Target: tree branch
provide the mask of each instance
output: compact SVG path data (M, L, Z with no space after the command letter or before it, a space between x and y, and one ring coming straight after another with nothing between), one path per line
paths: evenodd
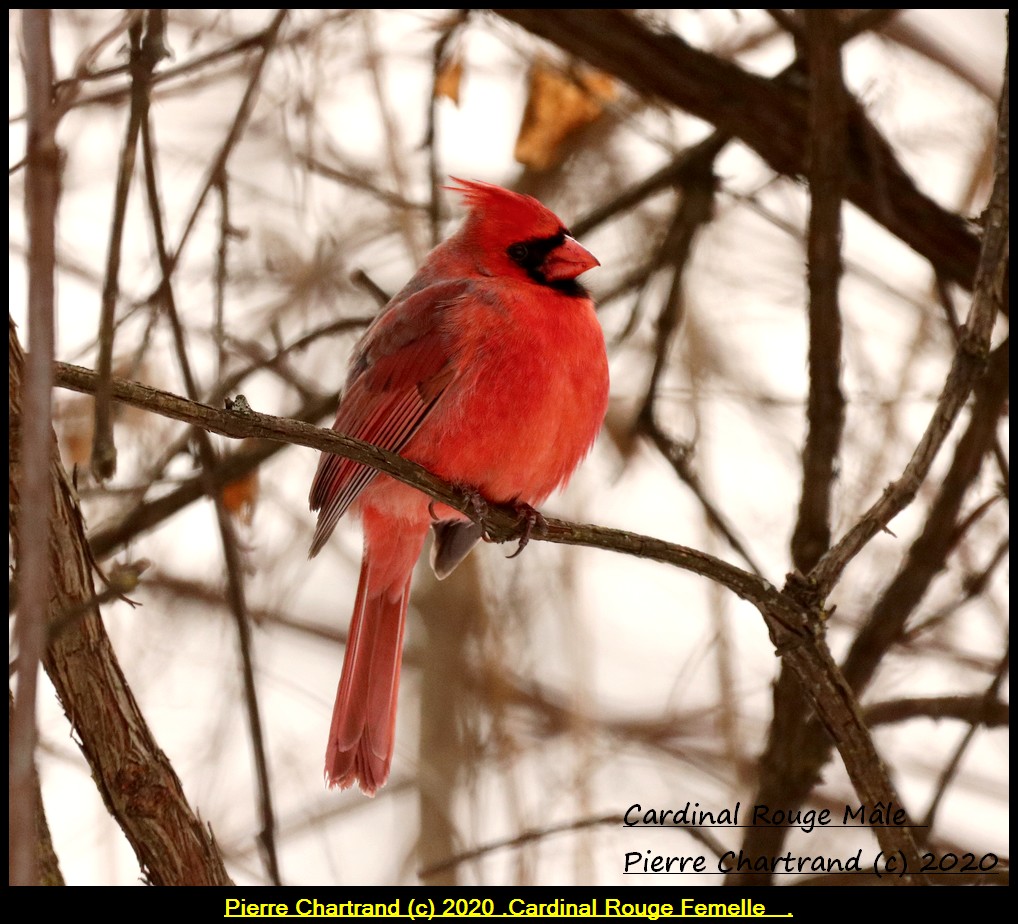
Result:
M984 459L995 443L998 424L1009 395L1009 347L1007 340L994 350L987 376L979 383L967 426L959 440L951 463L932 502L922 530L909 549L898 572L876 600L865 622L856 635L843 664L844 674L857 692L865 688L872 678L888 649L902 637L906 623L924 596L935 576L940 573L957 543L960 533L958 518L966 495L980 472Z
M28 314L30 357L24 373L28 425L12 434L9 446L25 460L26 470L22 490L31 509L42 512L26 523L17 559L19 598L14 632L20 667L10 734L9 767L9 884L16 885L38 884L36 825L37 806L35 785L36 705L38 666L45 647L47 613L53 576L49 548L52 487L48 473L48 463L54 444L52 429L52 362L55 340L55 303L56 221L62 159L56 141L57 116L53 103L53 73L49 9L22 10L22 33L27 104L27 163L25 187L25 216L28 233Z
M43 469L56 489L54 497L53 532L45 551L55 570L49 609L53 615L81 611L81 615L48 643L44 662L107 808L124 832L149 883L169 885L232 885L209 828L189 808L177 775L152 736L125 679L105 630L92 579L93 565L74 489L63 467L55 443ZM42 517L24 515L27 499L22 488L28 473L24 459L14 453L9 466L11 529L16 561L22 561L27 526ZM11 322L9 336L9 403L12 433L17 434L22 426L22 373L24 357Z
M612 9L498 9L493 12L629 83L636 91L657 96L741 139L779 173L791 176L806 176L808 141L807 99L800 84L793 79L770 79L752 74L732 63L695 48L673 33L653 29L629 11ZM960 217L946 210L920 191L899 164L890 145L857 105L852 106L849 122L850 151L846 197L954 281L971 290L979 256L979 242Z
M1009 725L1009 704L994 697L982 694L975 695L907 698L876 703L866 707L864 713L867 724L871 727L920 719L942 720L947 719L961 721L974 726L981 725L988 727L1004 727Z
M281 885L275 838L275 821L261 719L254 674L251 636L244 591L243 567L233 522L228 515L221 493L215 490L212 473L216 467L216 454L208 433L198 428L195 433L206 494L213 500L226 570L227 595L237 628L246 706L250 729L263 826L260 837L270 882ZM172 279L172 266L166 243L156 172L153 127L146 115L141 124L147 198L158 259L164 279L159 291L164 310L171 326L175 351L187 392L194 401L199 392L187 348L184 331L176 305ZM245 97L242 107L249 106L249 97ZM225 158L220 167L225 172ZM239 114L234 122L242 120Z
M995 318L1004 307L1009 263L1009 67L1006 59L998 119L994 185L984 216L984 233L972 303L947 379L932 417L912 457L899 479L886 488L883 494L836 545L821 560L809 575L821 599L829 593L847 565L863 547L899 513L911 503L928 473L938 452L977 381L986 368Z
M980 267L967 325L961 335L951 371L930 423L903 475L820 562L805 581L790 581L786 590L803 604L825 600L849 562L878 531L913 500L956 417L986 365L990 333L1002 300L1007 263L1007 211L1008 127L1007 68L1005 64L1005 86L1001 100L996 179L989 206ZM844 678L859 696L890 644L900 636L904 623L953 544L952 528L965 491L995 435L1001 404L1007 393L1007 345L998 348L991 366L992 374L981 382L967 433L960 440L951 469L939 493L923 534L914 543L909 560L882 596L845 660ZM814 696L807 686L800 689L801 677L781 676L775 690L774 719L760 765L760 780L755 798L760 803L798 806L814 787L832 746L822 733L831 727L821 714L811 718L802 714L803 695ZM743 848L755 854L775 854L785 838L779 829L756 828L748 830Z
M512 506L489 505L489 509L479 516L471 495L438 479L420 466L393 453L329 429L316 427L298 420L257 413L249 409L219 410L143 384L113 377L113 399L231 438L255 438L335 453L379 470L478 520L492 541L505 542L518 539L525 530ZM546 533L533 532L532 538L617 551L668 563L719 581L741 597L761 605L775 605L777 590L759 577L699 551L630 532L549 519ZM55 384L85 394L92 394L97 384L97 373L73 364L55 363ZM113 540L105 537L99 551L108 552ZM237 477L233 470L221 480ZM201 491L190 490L197 497Z
M791 544L793 565L805 575L829 548L831 535L830 512L845 415L845 399L840 387L842 336L839 289L842 272L841 249L841 210L845 183L846 93L842 80L840 30L836 13L828 9L804 10L809 77L809 162L810 210L807 246L809 345L808 355L809 391L807 406L808 428L803 453L803 480L798 517Z

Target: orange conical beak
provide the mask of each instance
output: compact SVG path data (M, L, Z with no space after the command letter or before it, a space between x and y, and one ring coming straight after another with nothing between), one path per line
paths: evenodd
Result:
M560 281L573 279L590 269L601 265L599 261L585 248L574 239L567 235L563 243L550 252L541 267L541 273L548 281Z

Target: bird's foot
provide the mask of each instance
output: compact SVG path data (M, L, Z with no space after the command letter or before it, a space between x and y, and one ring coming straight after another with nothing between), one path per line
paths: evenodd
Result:
M474 488L468 485L456 484L455 487L465 495L470 507L469 516L482 527L482 538L486 541L492 541L483 526L483 519L489 515L491 509L487 500ZM429 515L434 522L441 519L435 511L436 500L432 500L428 506Z
M518 538L518 548L509 558L515 558L523 551L533 535L546 535L548 527L547 521L540 512L527 503L516 500L499 506L512 510L515 515ZM480 526L481 532L480 538L486 542L495 541L485 526L485 520L491 514L492 506L476 489L466 485L457 485L458 489L465 495L470 507L468 514L474 522ZM433 500L428 507L429 515L434 522L439 520Z
M518 546L515 552L508 558L515 558L520 554L529 542L532 535L546 535L548 527L547 521L540 512L530 505L516 500L510 505L518 515L518 523L521 527Z

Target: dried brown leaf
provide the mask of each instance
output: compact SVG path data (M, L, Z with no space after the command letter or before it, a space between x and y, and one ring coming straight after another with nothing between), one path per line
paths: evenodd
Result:
M452 101L455 105L459 107L461 87L464 69L462 57L458 53L449 56L443 63L435 78L434 93L435 98L446 98Z
M258 471L256 469L246 475L224 486L222 492L223 503L227 511L246 526L251 525L257 504L259 489Z
M545 171L559 164L566 155L565 143L577 133L598 120L603 113L605 104L617 96L617 83L610 75L587 68L570 75L542 61L536 61L529 74L529 94L514 152L515 159L526 167L538 171Z

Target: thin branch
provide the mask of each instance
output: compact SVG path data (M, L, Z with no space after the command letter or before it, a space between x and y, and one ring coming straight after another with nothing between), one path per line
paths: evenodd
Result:
M37 734L35 722L38 666L45 648L46 630L53 578L50 553L52 489L48 464L53 447L52 414L53 359L55 340L55 303L56 219L60 182L61 154L56 142L57 115L53 103L53 67L49 9L22 9L22 35L27 104L27 162L25 184L25 217L28 230L28 315L30 355L26 365L24 389L25 420L20 433L13 432L24 468L22 495L29 508L37 513L24 524L16 553L19 593L17 616L14 628L20 668L9 740L9 884L34 885L39 882L36 818L41 808L37 801L34 757Z
M142 123L147 118L151 78L158 61L166 53L161 40L151 41L147 32L143 43L143 31L152 29L156 21L155 12L149 12L144 19L137 17L129 25L130 47L131 101L125 134L120 153L102 294L98 341L99 346L97 367L100 377L100 387L95 396L95 414L91 466L94 477L101 482L112 478L116 471L117 453L114 439L109 380L112 374L116 308L119 298L119 271L129 192L134 173L138 139Z
M780 76L770 79L750 73L735 64L695 48L674 33L649 27L640 17L622 9L498 9L493 12L629 83L638 92L654 95L744 141L778 172L793 176L806 176L806 153L808 145L807 108L800 82ZM852 109L849 127L851 142L846 197L959 284L971 289L979 257L979 243L962 218L947 211L919 190L901 167L891 146L857 105Z
M685 149L666 165L585 214L571 224L571 230L576 238L583 238L591 231L620 214L627 212L661 190L687 184L695 177L702 177L706 165L712 165L717 156L730 140L730 136L720 132L714 132L704 140Z
M306 348L320 339L336 334L364 329L374 317L364 315L327 322L280 348L272 355L263 355L253 344L248 352L250 363L222 378L209 389L205 402L214 405L220 405L252 375L264 369L274 370L285 381L286 375L282 368L290 355ZM139 481L148 485L162 478L167 466L177 456L187 451L193 436L191 430L186 430L163 451L154 463L149 466ZM292 416L312 423L334 412L338 397L337 393L330 394L327 402L315 394L305 394L304 386L295 386L305 399L305 405ZM217 488L227 482L216 480ZM144 493L144 489L133 489L138 493ZM381 303L389 301L386 295ZM222 460L216 467L222 468ZM133 515L127 514L125 520Z
M1009 536L1005 535L1000 538L987 563L977 571L964 573L961 581L962 591L956 598L938 608L915 626L904 633L902 637L902 645L908 646L915 640L927 635L934 627L938 626L967 603L982 595L995 571L1009 556Z
M621 816L614 814L589 818L579 819L524 832L513 837L491 842L453 856L418 871L420 879L426 881L465 863L476 860L499 850L522 847L528 844L538 842L557 834L587 830L591 828L612 825L620 826L622 822Z
M864 546L913 500L929 471L938 452L988 361L991 334L996 317L1004 309L1009 262L1009 55L1005 62L1003 88L999 107L995 161L995 179L989 203L983 215L984 235L970 311L946 382L933 415L911 459L899 479L886 488L882 496L809 574L822 598L830 592L846 566Z
M428 210L431 232L431 247L437 246L441 240L442 203L440 193L442 178L439 171L437 130L439 97L437 92L439 79L443 69L448 64L446 50L468 19L469 9L456 10L451 20L444 27L435 43L432 53L432 88L428 105L428 117L424 140L422 146L428 150L428 160L430 195Z
M51 616L47 629L47 645L51 644L64 632L74 626L77 621L94 612L104 604L118 599L136 605L124 595L135 590L139 583L141 574L147 569L150 564L146 558L138 561L114 565L106 576L109 582L107 588L102 592L78 601L69 609L57 612ZM18 669L18 660L12 660L9 664L9 677L14 677Z
M211 163L196 200L182 232L178 243L171 255L160 286L166 281L166 277L174 271L182 256L183 252L207 198L221 177L225 175L228 160L243 134L252 113L266 63L278 40L279 33L288 15L288 9L282 9L277 11L269 25L259 36L261 51L253 66L242 98L235 117L219 150Z
M294 156L296 161L310 172L343 185L366 193L381 203L390 207L406 211L428 211L428 205L409 200L399 193L380 188L370 176L363 172L354 172L327 163L308 153L297 152Z
M940 573L963 532L959 519L961 508L969 489L979 475L984 459L995 444L999 421L1009 396L1009 348L1006 340L993 351L987 376L978 384L967 427L958 442L952 461L938 488L920 533L907 552L900 570L880 595L853 641L842 666L845 676L856 691L861 691L870 681L888 649L902 637L907 621L923 598L936 575Z
M661 427L655 419L642 418L639 425L641 431L654 445L671 466L682 482L688 487L703 509L708 525L729 544L734 552L740 556L752 572L762 577L763 572L725 515L708 495L691 461L692 447L672 439Z
M263 825L260 837L270 880L276 885L282 885L275 842L275 822L261 720L254 674L251 632L246 610L242 563L233 523L226 509L221 493L215 490L211 473L216 467L216 455L207 431L198 428L195 432L206 493L213 499L226 567L228 597L237 628L248 716L257 775ZM188 394L194 399L198 396L198 388L191 367L171 280L173 270L165 239L155 165L155 147L152 136L152 126L146 117L142 130L147 198L163 280L160 290L163 305L171 326L177 358Z
M383 130L385 157L387 169L393 180L398 195L405 200L410 183L405 171L398 120L392 110L383 74L384 62L376 45L374 27L374 9L361 10L361 22L364 45L365 68L370 78L375 103ZM421 245L414 216L407 210L399 209L396 218L415 265L419 265L424 260L426 249Z
M517 540L526 529L514 508L492 504L481 514L476 509L476 499L469 493L449 485L416 464L366 442L296 420L271 416L246 409L219 410L140 383L113 377L113 395L116 400L234 439L254 438L295 445L333 453L377 469L478 520L492 541L503 542ZM783 612L776 589L761 578L697 550L634 533L547 518L547 532L534 531L531 538L617 551L668 563L720 581L735 593L761 606L775 606ZM85 394L93 394L97 378L94 371L64 363L55 363L55 384ZM111 539L104 539L96 554L109 550ZM788 611L789 621L798 624L802 615ZM221 478L238 477L224 472ZM255 452L244 461L250 464Z
M942 306L955 343L957 344L964 332L960 323L954 301L954 294L948 282L939 275L935 275L934 286L937 298ZM993 452L1001 478L1005 496L1009 496L1009 460L998 436L994 443Z
M981 717L976 717L972 721L941 774L929 807L923 821L928 837L932 830L939 807L948 788L955 776L963 756L974 738L976 732L982 723ZM1009 670L1009 645L1000 661L996 672L983 697L984 713L996 702L999 690Z
M1009 726L1009 704L993 696L977 695L907 698L876 703L866 707L864 714L867 724L871 727L921 719L941 720L945 719L962 721L974 726L1003 727Z
M712 165L722 142L717 138L711 138L685 152L676 164L670 165L668 176L682 188L682 198L669 229L654 258L654 269L669 264L672 268L671 284L657 319L654 360L642 406L636 415L635 429L649 438L697 499L704 511L709 526L726 540L757 575L762 572L719 508L709 497L692 465L690 448L679 444L666 433L657 412L661 382L668 368L674 342L680 328L684 311L683 282L699 232L713 219L717 184ZM614 201L631 203L636 190L631 190ZM646 180L639 188L648 191L653 185ZM600 215L607 216L610 211L602 211Z
M656 324L656 345L653 364L640 416L652 416L662 378L669 365L671 350L684 314L683 278L691 257L695 241L699 233L713 218L717 179L712 170L712 159L702 164L703 173L694 180L684 183L682 199L659 251L660 264L670 264L673 269L671 283Z
M845 414L845 399L840 387L842 334L839 293L841 274L841 205L845 187L846 117L845 90L842 77L840 27L833 9L808 9L804 11L809 73L809 158L810 210L807 250L809 297L809 395L807 405L808 430L803 451L803 480L797 521L791 544L793 564L802 574L808 573L829 548L831 535L831 505Z
M85 69L102 48L127 28L136 17L143 15L144 10L129 10L126 15L93 46L86 55L81 56L73 77L57 82L56 91L60 94L61 114L67 109L96 105L118 104L131 97L131 84L119 86L87 96L78 96L76 84L107 79L127 72L128 66L119 65L93 73L81 68L84 61ZM159 86L182 78L181 83L189 79L191 88L199 84L198 73L209 65L242 55L251 49L263 49L267 33L274 27L271 22L265 29L229 42L218 48L162 70L153 77L152 86ZM334 21L341 22L351 17L353 10L336 10L319 20L312 26L289 33L284 43L287 47L298 47L307 41L311 29L320 31L325 24ZM219 77L228 76L242 67L244 62L236 62L231 68L220 72ZM25 120L25 113L19 113L9 117L9 125Z
M235 233L230 220L230 192L228 175L224 172L217 180L215 184L219 205L218 240L214 278L214 310L213 333L216 355L216 378L222 381L226 363L226 343L225 308L228 279L229 240Z
M113 524L98 530L89 538L93 553L98 560L103 560L139 536L153 529L166 520L205 496L206 481L200 474L191 477L165 495L140 503L125 513ZM261 441L223 456L212 473L212 481L216 494L224 486L250 473L287 446L286 442ZM297 411L291 418L313 424L334 413L340 394L336 392L316 399Z

